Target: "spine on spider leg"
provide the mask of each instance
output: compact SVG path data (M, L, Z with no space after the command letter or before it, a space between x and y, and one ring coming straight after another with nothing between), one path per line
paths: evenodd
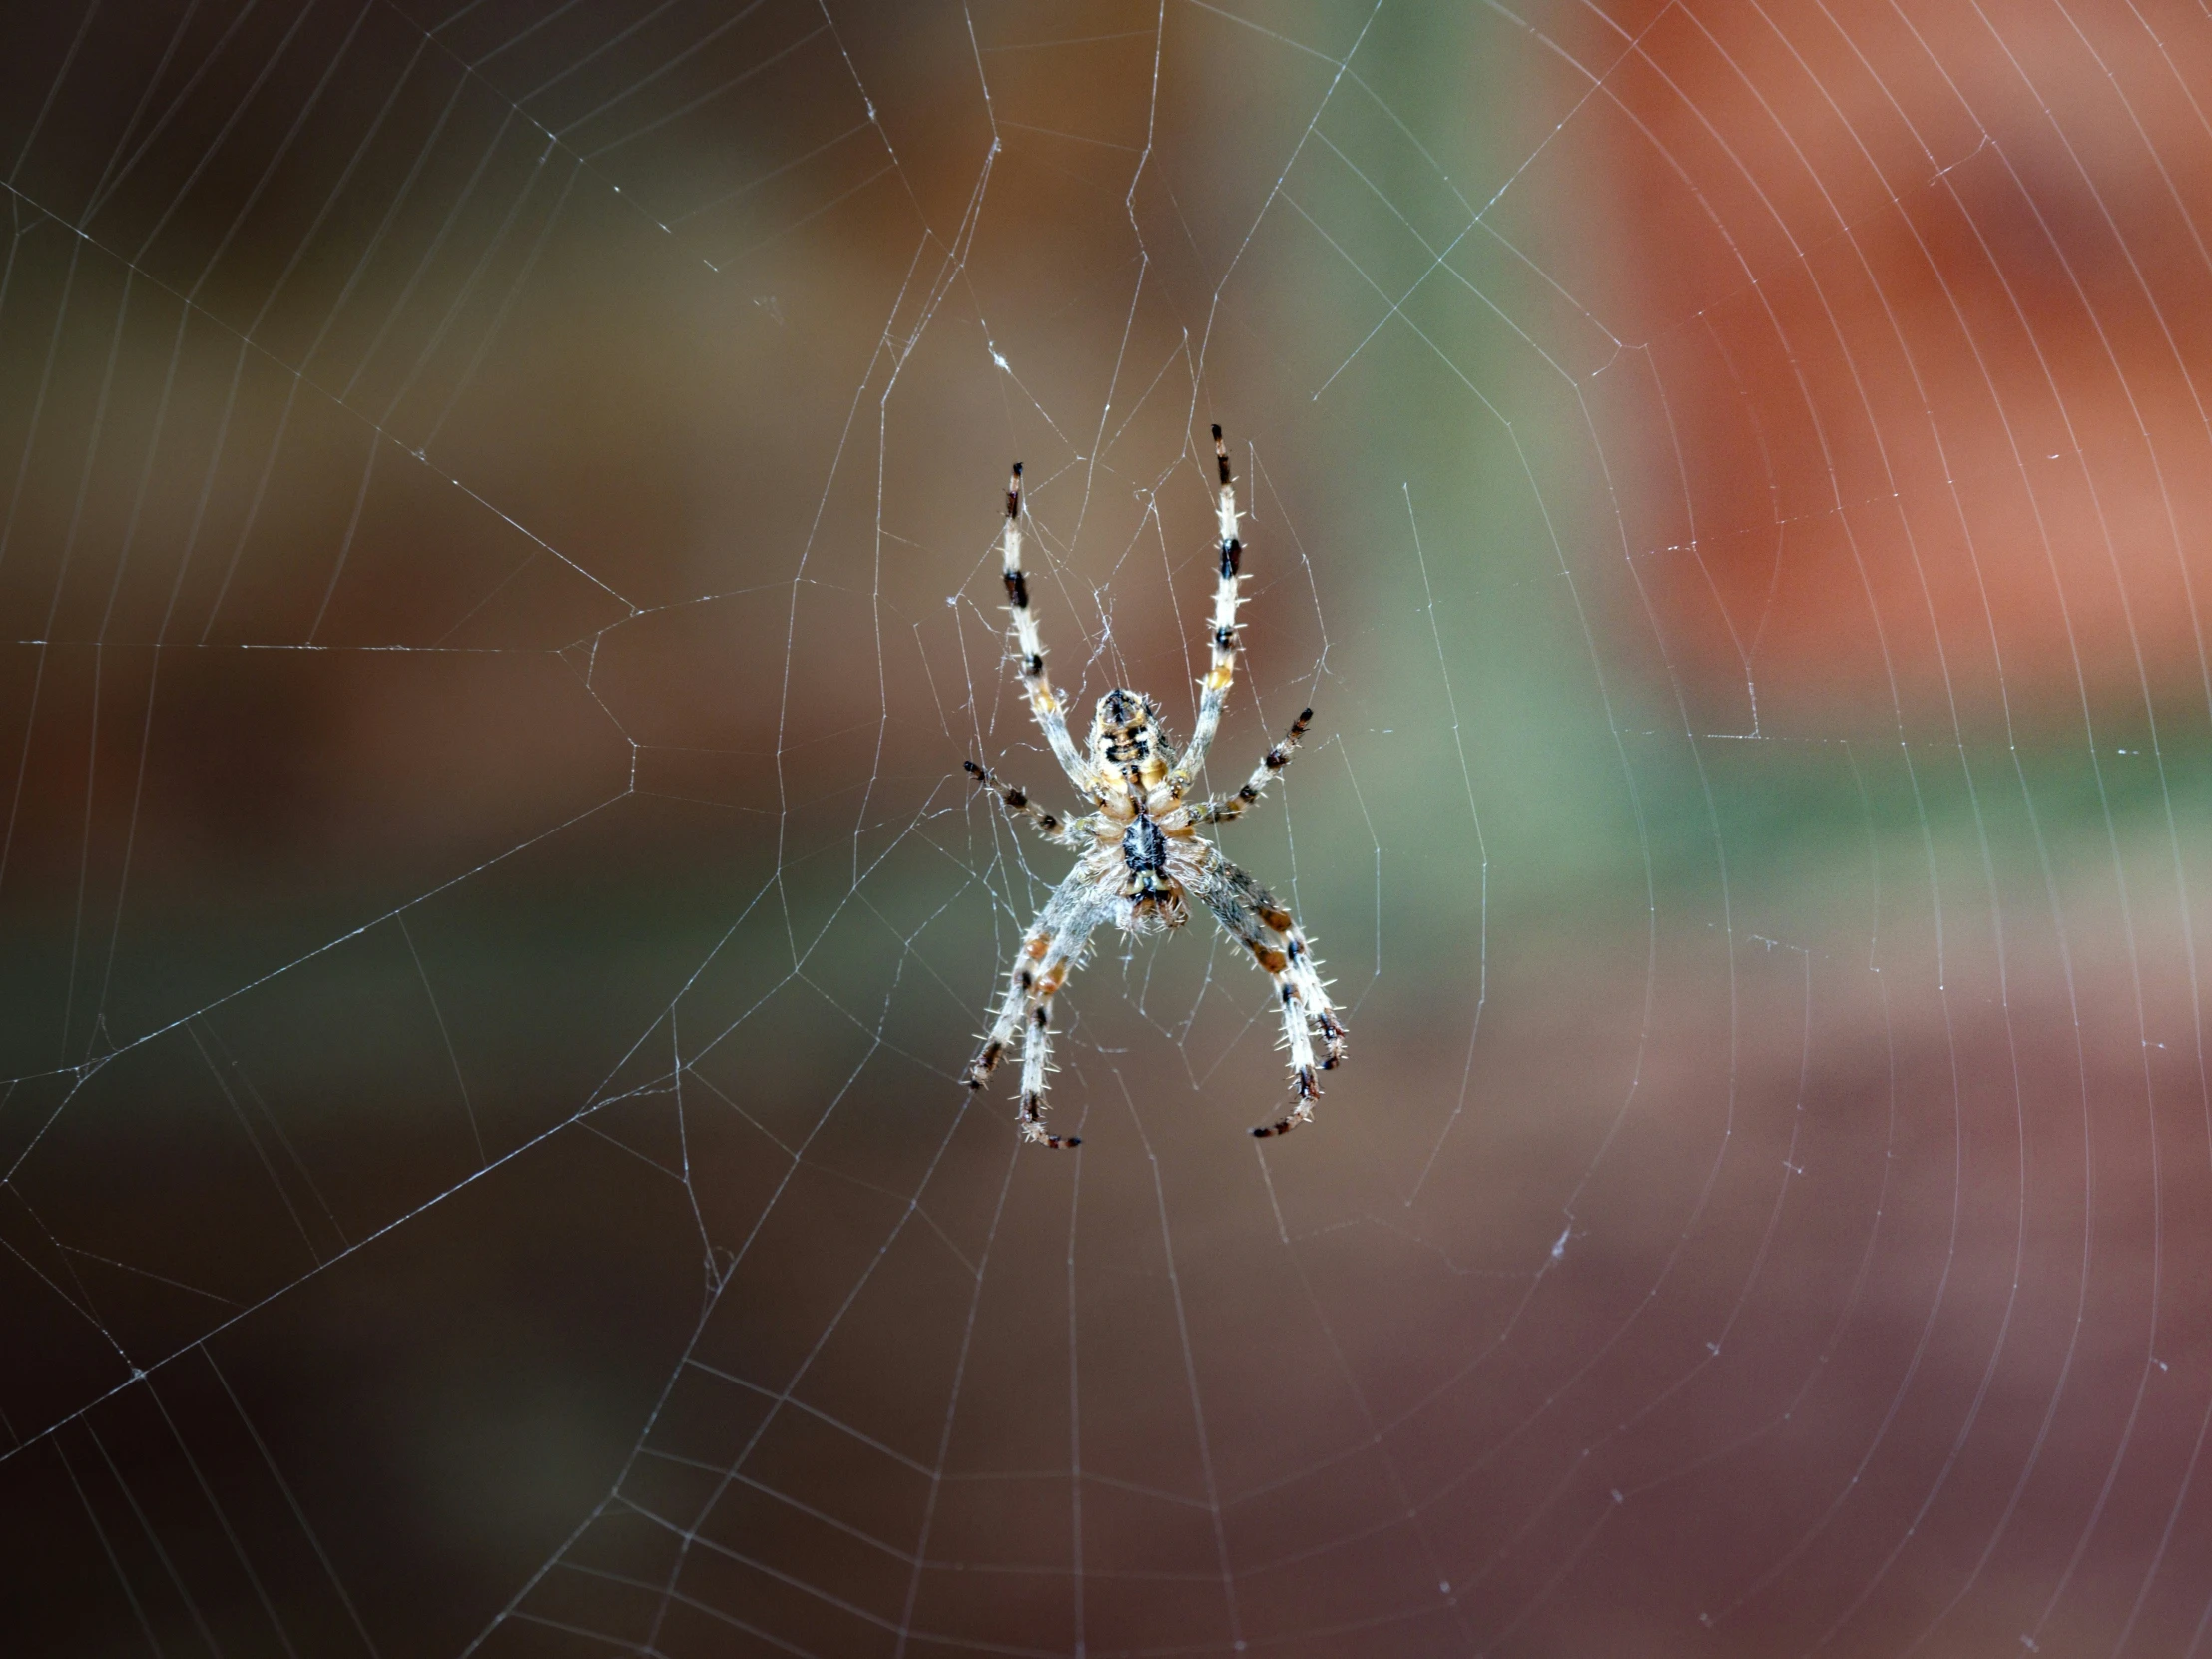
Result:
M1335 1070L1347 1058L1349 1033L1328 993L1328 982L1320 978L1318 958L1314 954L1311 941L1299 930L1293 927L1288 942L1292 960L1291 975L1298 987L1301 1004L1323 1038L1321 1070Z
M1308 1028L1308 1014L1301 991L1292 976L1282 971L1284 956L1276 955L1276 974L1286 1027L1284 1045L1290 1051L1294 1105L1289 1116L1250 1131L1255 1138L1268 1138L1288 1133L1292 1129L1313 1121L1313 1103L1321 1093L1316 1073L1316 1060Z
M1044 1128L1045 1086L1048 1061L1052 993L1060 978L1048 974L1029 1016L1029 1032L1024 1046L1021 1101L1019 1121L1024 1141L1054 1149L1073 1148L1081 1144L1080 1137L1055 1135Z
M1026 935L1011 972L1009 985L997 1017L962 1076L969 1089L981 1090L1005 1054L1037 986L1037 963L1046 952L1050 929L1045 925L1050 910Z
M1321 1092L1308 1023L1318 1030L1324 1041L1317 1070L1333 1070L1346 1058L1346 1030L1329 998L1309 942L1293 922L1286 929L1285 967L1277 976L1286 1024L1285 1045L1291 1053L1294 1106L1289 1115L1250 1132L1256 1138L1272 1138L1314 1121L1314 1104Z

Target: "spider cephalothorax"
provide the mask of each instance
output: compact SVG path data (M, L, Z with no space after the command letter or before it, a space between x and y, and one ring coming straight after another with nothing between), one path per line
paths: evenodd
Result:
M1051 840L1080 854L1022 941L1005 1000L965 1075L970 1087L981 1088L1020 1030L1024 1033L1021 1127L1025 1139L1054 1147L1078 1145L1078 1138L1052 1135L1043 1127L1051 1002L1097 927L1110 922L1133 934L1164 931L1184 925L1194 896L1274 980L1282 1007L1295 1101L1290 1115L1252 1133L1276 1136L1310 1120L1320 1071L1340 1064L1347 1039L1308 943L1291 914L1269 892L1198 833L1197 827L1238 818L1289 761L1313 715L1306 709L1236 794L1217 800L1187 801L1193 778L1211 744L1234 673L1241 544L1230 461L1218 426L1212 428L1219 475L1220 568L1211 627L1211 657L1190 744L1178 755L1158 721L1159 707L1148 695L1117 688L1099 698L1085 756L1077 752L1060 702L1049 682L1021 559L1021 466L1013 468L1004 535L1004 579L1015 624L1019 665L1034 716L1066 774L1093 810L1069 824L970 760L965 767Z

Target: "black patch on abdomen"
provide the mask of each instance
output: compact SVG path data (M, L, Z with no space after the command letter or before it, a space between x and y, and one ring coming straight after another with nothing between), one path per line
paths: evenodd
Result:
M1165 872L1167 849L1166 837L1157 825L1147 816L1140 814L1124 832L1122 847L1125 862L1132 875L1161 874Z

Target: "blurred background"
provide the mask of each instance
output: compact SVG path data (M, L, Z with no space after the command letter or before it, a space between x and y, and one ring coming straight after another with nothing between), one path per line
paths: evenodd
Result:
M0 60L0 1617L12 1651L63 1654L2191 1654L2212 1621L2212 1120L2196 930L2211 882L2212 28L2200 7L2031 0L1428 6L1397 0L818 6L801 0L105 0L8 11ZM1013 687L995 544L1007 462L1026 462L1033 594L1064 693L1142 688L1187 732L1211 587L1209 422L1227 429L1247 506L1245 647L1213 778L1228 788L1308 702L1316 731L1271 800L1221 836L1316 936L1353 1034L1311 1131L1254 1143L1288 1098L1266 981L1207 928L1099 946L1061 999L1053 1116L1080 1154L1018 1151L1012 1081L973 1097L957 1081L1018 937L1066 864L965 786L971 756L1061 808L1069 796Z

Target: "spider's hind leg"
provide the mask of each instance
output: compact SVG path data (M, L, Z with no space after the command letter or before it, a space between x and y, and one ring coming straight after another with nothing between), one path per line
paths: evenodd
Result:
M1023 1037L1022 1093L1019 1120L1024 1140L1056 1148L1078 1146L1080 1138L1052 1135L1042 1127L1050 1044L1050 1004L1105 912L1086 900L1096 889L1079 865L1055 892L1023 937L998 1014L962 1077L970 1089L981 1090L1020 1032Z
M1245 946L1272 981L1282 1009L1295 1105L1288 1116L1252 1131L1257 1138L1276 1136L1313 1121L1313 1102L1320 1094L1318 1071L1336 1068L1346 1058L1348 1033L1329 996L1310 945L1293 916L1253 877L1217 853L1198 891L1225 931ZM1314 1038L1322 1039L1318 1054Z
M1019 1123L1023 1141L1056 1149L1080 1146L1080 1137L1050 1134L1044 1127L1045 1096L1049 1069L1051 1016L1054 997L1081 958L1090 935L1105 913L1095 907L1079 911L1052 939L1038 968L1026 1016Z

